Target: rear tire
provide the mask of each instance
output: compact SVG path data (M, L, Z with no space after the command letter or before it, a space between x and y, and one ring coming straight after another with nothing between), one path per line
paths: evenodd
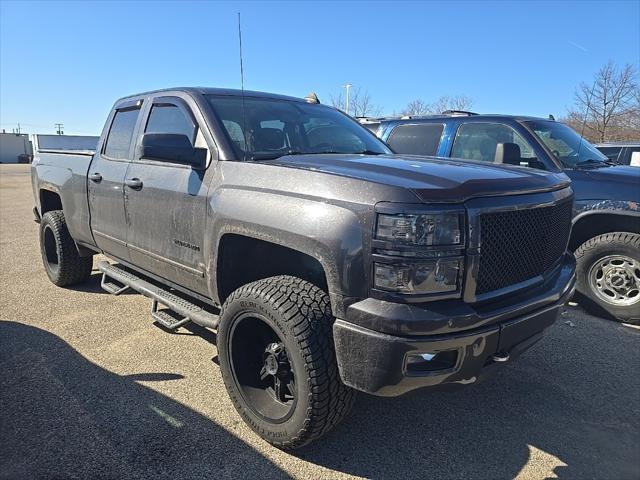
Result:
M278 448L295 449L314 441L336 426L349 412L355 400L355 391L343 384L339 376L332 335L333 316L327 294L309 282L290 276L278 276L250 283L233 292L223 305L217 343L222 376L233 404L246 423L262 438Z
M63 212L59 210L45 212L40 223L40 246L44 267L51 282L58 286L68 286L86 281L92 273L93 257L80 257L77 247L68 230Z
M640 324L640 235L626 232L613 232L594 237L582 244L575 252L577 263L577 290L581 296L583 306L592 313L603 315L603 311L615 320L635 324Z

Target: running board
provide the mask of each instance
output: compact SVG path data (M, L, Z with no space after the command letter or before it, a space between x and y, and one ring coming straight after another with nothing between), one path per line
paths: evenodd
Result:
M152 313L154 320L169 329L175 329L189 321L193 322L201 326L216 329L219 323L219 316L209 312L197 305L162 288L155 285L116 265L113 265L106 261L102 261L97 264L99 269L103 274L103 288L111 293L118 294L129 288L153 300ZM122 287L112 282L106 282L106 276L124 286ZM168 307L168 309L158 310L158 304Z
M111 294L115 296L119 295L130 289L130 287L126 285L119 284L114 280L109 278L106 273L103 273L101 284L101 288Z
M169 308L163 309L158 309L158 301L153 299L151 315L154 321L171 330L175 330L181 326L191 321L189 317L183 317Z

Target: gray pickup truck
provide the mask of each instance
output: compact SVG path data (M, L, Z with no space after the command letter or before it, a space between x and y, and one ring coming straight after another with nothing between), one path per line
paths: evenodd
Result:
M33 163L32 180L44 267L53 284L66 287L89 279L96 252L116 262L99 261L103 288L116 295L130 288L152 298L152 319L170 331L190 322L216 330L220 370L230 397L244 421L264 439L283 449L297 448L325 434L349 412L358 390L381 396L397 396L416 389L473 384L535 343L556 319L559 308L574 291L575 260L566 250L570 230L573 195L566 176L533 169L392 154L386 145L352 119L337 110L319 103L314 95L301 99L263 93L216 89L181 88L139 94L116 101L94 152L65 153L39 150Z

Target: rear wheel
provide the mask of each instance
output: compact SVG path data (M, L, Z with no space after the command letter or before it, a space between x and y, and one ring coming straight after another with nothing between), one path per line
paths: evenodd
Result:
M67 228L64 213L60 210L46 212L43 216L40 223L40 247L44 266L49 278L56 286L67 286L86 281L91 273L93 262L93 257L81 257L75 244Z
M619 232L600 235L589 240L580 246L575 253L577 261L577 290L583 297L585 307L594 313L606 312L617 320L636 324L640 323L640 235L632 233Z
M300 447L324 435L347 415L355 400L355 391L341 383L336 362L332 333L333 318L327 294L308 282L289 276L279 276L258 281L244 286L232 293L223 306L217 340L221 370L225 384L236 409L251 428L266 441L280 448L291 449Z

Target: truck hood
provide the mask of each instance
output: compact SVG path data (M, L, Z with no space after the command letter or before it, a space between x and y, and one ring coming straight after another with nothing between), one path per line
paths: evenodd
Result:
M572 181L572 187L576 195L576 201L585 200L602 199L640 202L640 168L627 166L611 166L599 168L566 170L566 173Z
M595 180L608 181L619 183L633 184L637 186L640 185L640 168L622 165L616 165L607 167L582 170L582 172L587 172L590 177Z
M476 197L522 194L560 189L568 186L570 182L567 176L523 167L509 167L478 161L453 160L435 157L404 155L374 155L315 154L307 155L283 156L268 163L286 167L315 171L410 189L424 202L460 202Z

